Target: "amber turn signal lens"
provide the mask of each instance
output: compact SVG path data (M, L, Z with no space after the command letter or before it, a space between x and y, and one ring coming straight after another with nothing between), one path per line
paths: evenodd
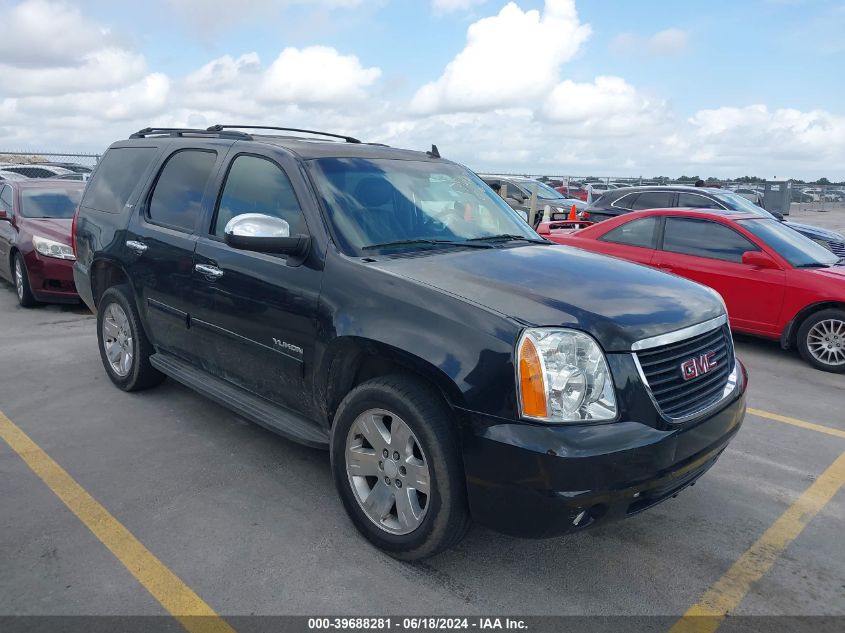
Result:
M541 361L536 348L532 341L526 335L520 347L519 358L519 373L523 415L539 418L548 418L548 412L546 400L546 392Z

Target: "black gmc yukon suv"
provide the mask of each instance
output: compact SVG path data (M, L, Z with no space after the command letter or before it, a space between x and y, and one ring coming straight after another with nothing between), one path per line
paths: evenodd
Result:
M431 152L407 151L331 135L271 128L269 136L218 125L207 130L145 129L111 146L90 179L75 221L75 282L80 295L96 313L100 353L108 378L126 392L151 387L170 377L292 440L329 449L336 488L352 521L368 540L400 559L421 559L456 544L465 533L471 518L504 532L529 537L553 536L631 515L669 498L692 483L712 465L739 428L745 412L745 372L735 355L722 301L705 287L641 266L545 242L472 172Z

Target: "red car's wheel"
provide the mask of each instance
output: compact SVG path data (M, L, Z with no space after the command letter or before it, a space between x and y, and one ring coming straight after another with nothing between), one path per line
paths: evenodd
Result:
M799 352L806 361L818 369L835 373L845 373L845 310L837 309L826 309L810 315L802 324L798 331L797 340Z
M33 295L30 284L28 273L24 259L20 253L16 253L14 259L13 273L17 296L19 302L22 307L34 307L38 302Z

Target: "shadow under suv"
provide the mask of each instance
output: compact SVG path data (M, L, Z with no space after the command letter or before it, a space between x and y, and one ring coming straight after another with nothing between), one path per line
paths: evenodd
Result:
M335 486L352 521L366 538L398 559L419 559L450 547L462 539L471 518L514 536L542 537L565 533L637 513L688 487L712 465L739 428L745 412L745 372L735 355L722 301L705 287L640 266L543 241L474 173L431 152L406 151L329 134L269 127L270 135L215 125L207 130L145 129L110 146L90 179L75 221L75 281L81 297L97 314L98 343L105 371L116 387L129 391L152 387L168 376L290 439L329 450Z

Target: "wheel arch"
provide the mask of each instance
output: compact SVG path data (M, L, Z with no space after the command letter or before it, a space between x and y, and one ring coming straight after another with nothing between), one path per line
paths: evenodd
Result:
M801 325L805 320L817 312L823 310L832 308L845 310L845 302L839 301L822 301L810 305L803 308L791 319L781 334L780 342L782 349L789 349L797 346L797 335Z
M95 306L99 305L99 301L103 293L109 288L124 283L132 285L130 278L124 267L118 261L108 258L102 257L94 260L91 265L90 272L90 281L93 301Z
M408 374L430 384L439 391L449 406L464 406L463 396L457 385L444 371L422 358L406 351L376 340L353 336L344 336L334 340L326 351L316 375L315 394L326 420L327 426L331 425L340 402L357 385L372 378L398 373Z

